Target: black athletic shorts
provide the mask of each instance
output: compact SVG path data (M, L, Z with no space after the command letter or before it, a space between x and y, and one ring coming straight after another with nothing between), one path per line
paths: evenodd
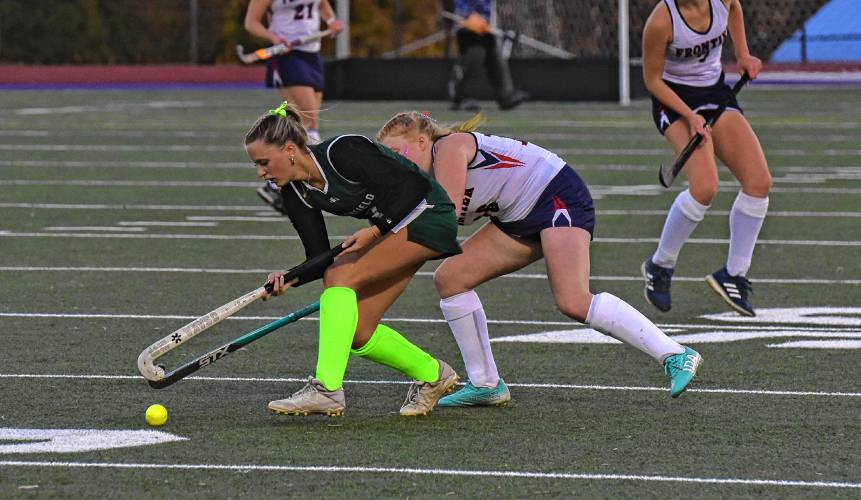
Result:
M663 80L693 111L703 116L708 120L713 112L724 102L728 102L727 109L743 112L732 92L731 87L724 82L724 74L722 73L720 78L716 84L706 87L699 87L683 85ZM666 129L674 122L680 118L679 114L661 103L652 95L652 113L655 124L659 132L663 135Z

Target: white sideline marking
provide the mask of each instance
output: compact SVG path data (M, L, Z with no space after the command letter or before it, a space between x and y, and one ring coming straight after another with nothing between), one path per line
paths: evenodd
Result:
M131 187L229 187L255 188L263 184L259 181L252 182L248 181L134 181L112 180L63 180L43 179L41 180L0 180L0 186L75 186L98 187L116 187L120 186Z
M261 212L261 206L192 205L151 205L129 204L124 205L114 204L60 204L38 203L0 203L0 208L60 209L81 209L114 210L118 209L207 211L245 211ZM861 217L861 212L841 211L769 211L768 217ZM218 221L234 220L239 221L256 221L260 219L287 220L273 210L270 215L254 217L204 216L187 216L187 220ZM646 210L602 209L599 214L603 216L666 216L669 210ZM730 212L726 210L709 210L705 216L728 216Z
M861 332L841 330L833 331L818 331L790 329L754 331L733 331L719 330L695 333L671 335L671 339L683 345L698 345L706 343L727 343L758 339L766 339L786 337L807 337L835 339L861 339ZM589 328L575 328L577 329L548 331L528 334L520 334L491 338L491 342L571 344L621 344L622 342ZM850 345L843 345L842 348L854 348ZM826 348L824 344L819 348Z
M140 110L200 107L205 107L209 105L206 101L194 100L179 100L173 101L161 100L157 101L134 102L132 101L114 101L99 105L74 105L51 107L41 107L19 108L13 111L15 114L24 115L51 115L65 113L102 112L109 112L133 110Z
M199 316L187 315L156 315L134 314L89 314L0 312L0 317L84 319L139 319L150 320L155 319L182 320L197 319ZM718 329L740 331L764 331L785 330L787 326L762 326L715 324L687 324L660 323L656 325L662 329ZM582 327L582 325L573 321L511 320L487 319L488 324ZM443 318L408 318L384 317L384 321L389 322L426 324L431 323L446 323ZM281 318L281 316L247 316L238 315L227 318L228 321L273 321ZM845 331L838 328L799 327L792 330L797 331L824 332ZM318 317L304 317L299 321L318 321Z
M182 273L231 274L265 274L271 272L271 269L228 269L206 268L189 268L109 267L79 267L57 266L48 267L38 266L0 266L0 272L6 271L13 272L127 272ZM755 278L754 283L785 284L836 284L857 285L861 284L861 279L803 279L781 278ZM599 276L591 276L590 281L623 281L640 282L644 279L640 276ZM514 273L501 276L496 279L531 279L546 280L548 275L539 273ZM703 277L688 277L674 276L673 280L679 282L703 282ZM433 272L417 272L415 276L428 277L433 277Z
M48 231L102 231L109 232L113 231L122 232L141 232L146 229L142 227L127 227L105 226L51 226L49 227L44 227L43 230Z
M708 314L700 316L700 318L723 322L730 322L748 324L766 324L781 323L788 324L811 323L819 325L842 326L861 326L861 307L800 307L796 308L769 308L757 309L757 317L746 317L733 313L729 314L725 313Z
M778 344L768 344L767 347L774 348L798 348L821 349L861 349L861 340L806 340L802 341L795 341Z
M666 482L736 485L781 486L786 487L847 488L854 489L861 488L861 483L829 481L780 480L733 478L722 478L621 474L575 473L555 473L497 470L443 469L349 466L316 466L241 464L170 464L148 463L27 461L0 461L0 466L75 468L202 470L261 471L275 472L374 473L417 475L483 477L497 477L535 479L604 480L619 481Z
M141 446L188 440L186 438L163 432L151 430L115 430L93 429L36 429L0 428L0 443L4 441L26 441L22 443L0 444L0 450L0 454L27 453L70 453Z
M221 162L169 161L143 161L125 160L121 162L106 160L0 160L0 166L11 167L66 167L70 168L85 167L114 168L118 169L137 168L178 168L201 169L254 169L249 162ZM857 176L861 167L855 166L796 166L769 165L769 169L773 172L798 172L813 175L832 175L836 173L846 173ZM623 164L589 163L585 164L571 165L578 171L600 171L651 172L656 170L657 166L638 164ZM48 135L55 135L62 131L51 131ZM0 131L0 136L12 131ZM856 139L847 136L846 141L852 141ZM817 137L818 141L823 137Z
M767 217L825 217L829 218L834 217L861 217L861 212L839 211L830 212L828 211L769 211ZM598 212L598 216L666 216L669 210L629 210L603 209ZM731 211L721 210L709 210L705 216L728 216Z
M215 222L184 222L162 221L121 221L117 223L120 226L131 226L136 227L140 226L153 227L216 227L219 225Z
M849 392L771 390L716 388L708 389L702 388L688 388L686 393L702 393L748 395L791 396L808 396L861 398L861 393ZM596 391L651 392L667 392L667 387L639 386L620 386L598 385L531 383L512 383L506 382L507 386L534 389L550 389ZM106 380L145 381L141 375L84 375L62 374L0 374L0 379L33 379ZM182 380L192 380L204 382L239 382L290 383L307 382L307 377L230 377L190 376ZM344 380L344 383L362 385L410 385L411 381L375 380Z
M261 181L134 181L112 180L61 180L49 179L43 180L19 179L17 180L0 180L0 186L71 186L104 187L228 187L242 188L257 187L261 185ZM674 187L670 189L665 189L653 184L642 185L589 185L593 198L598 199L608 196L657 196L665 193L682 191L682 187ZM773 187L769 192L776 193L808 194L813 193L842 194L861 194L861 188L817 187ZM719 182L720 186L732 189L738 188L738 183L734 181Z
M114 152L119 151L126 152L139 151L154 152L158 151L179 152L204 151L209 152L234 152L241 151L240 146L196 145L185 144L169 145L98 145L94 144L88 145L66 144L35 144L31 145L9 144L0 144L0 150L23 151L55 151Z
M100 160L82 161L60 160L0 160L0 166L9 167L48 167L52 168L63 167L69 168L84 167L115 168L122 169L135 168L177 168L200 169L245 169L251 171L252 167L250 163L230 162L193 162L171 161L124 161L120 162Z
M0 150L15 151L40 151L127 152L137 151L152 152L234 152L241 151L240 145L184 144L149 145L141 144L0 144ZM661 142L655 148L557 148L553 150L557 154L571 157L586 156L669 156L670 153ZM768 152L769 156L785 156L789 157L802 156L861 156L861 149L842 149L830 148L822 150L815 149L781 148L769 148Z
M53 204L49 203L0 203L0 208L50 209L60 209L64 210L73 209L116 210L164 210L177 211L181 210L192 211L224 211L257 212L261 211L261 205L255 205L251 206L243 205L165 205L139 204L61 204L57 203Z
M99 234L77 233L48 233L0 231L0 237L61 237L84 238L115 238L138 239L183 239L206 240L238 240L299 241L298 235L246 235L180 234L159 233L143 234ZM829 240L796 240L774 239L759 239L757 245L817 246L836 247L850 247L861 246L861 241ZM647 237L645 238L594 238L594 243L615 244L651 244L659 242L659 238ZM729 243L729 239L711 238L690 238L685 243L692 244L714 244L725 245ZM330 236L330 240L339 241L348 238L343 236ZM465 240L468 236L461 236L458 240Z

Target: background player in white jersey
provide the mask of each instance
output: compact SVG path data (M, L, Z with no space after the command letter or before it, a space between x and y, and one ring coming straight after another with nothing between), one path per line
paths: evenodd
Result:
M730 211L730 242L726 265L705 278L711 288L736 311L743 315L755 316L754 309L748 298L752 288L746 274L749 269L755 244L768 208L771 178L766 160L758 139L724 81L721 63L722 47L728 35L732 38L739 72L757 78L762 62L749 54L740 0L664 0L656 6L645 24L643 40L644 77L646 86L653 96L653 115L657 127L678 154L694 134L702 134L705 139L687 162L684 170L690 186L675 199L668 214L657 249L642 265L647 300L663 312L671 309L670 284L677 258L684 243L709 208L718 190L718 175L715 154L722 160L742 186ZM706 119L723 102L730 102L711 130L704 126Z
M324 71L322 58L319 54L321 43L317 40L302 45L287 53L268 60L265 80L266 86L277 88L283 100L289 102L293 108L300 111L302 123L312 144L321 141L318 129L318 115L322 104L324 85ZM247 8L244 26L249 33L266 40L273 45L288 42L319 31L321 19L334 34L343 30L344 26L336 17L329 0L251 0ZM256 190L258 194L268 205L283 213L283 203L280 193L270 185L265 184Z
M524 141L472 132L480 121L480 115L457 127L445 128L424 114L413 111L396 114L377 133L378 140L431 173L446 190L454 203L459 224L469 224L487 215L491 219L463 243L463 253L446 259L434 273L435 284L441 297L440 306L460 348L470 381L462 390L439 401L442 406L500 405L510 400L510 393L498 373L491 350L485 312L474 288L494 278L516 271L544 257L549 281L557 306L562 313L644 352L663 364L671 382L671 396L676 397L684 391L692 379L701 360L699 353L673 341L648 319L624 301L606 292L593 295L589 289L590 260L589 249L595 222L592 200L587 187L573 169L554 153Z

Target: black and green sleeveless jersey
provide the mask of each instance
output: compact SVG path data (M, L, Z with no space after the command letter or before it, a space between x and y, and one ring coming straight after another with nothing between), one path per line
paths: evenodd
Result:
M457 230L454 206L441 186L412 162L382 145L360 135L344 135L334 137L309 148L324 180L324 189L318 189L304 182L294 181L282 188L285 209L300 237L309 257L326 251L330 246L321 211L368 220L379 228L384 236L410 215L424 199L428 206L417 218L408 223L408 239L439 252L444 256L460 253L460 247L456 240Z

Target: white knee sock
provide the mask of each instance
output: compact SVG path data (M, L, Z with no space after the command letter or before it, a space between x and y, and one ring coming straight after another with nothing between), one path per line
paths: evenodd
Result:
M593 296L586 320L587 324L597 331L610 336L642 351L662 363L666 357L684 352L684 347L668 337L658 327L642 314L624 301L609 293L600 293Z
M470 382L475 386L486 387L494 387L498 384L499 376L490 345L486 317L480 300L475 291L471 290L440 300L440 306L444 316L450 327L463 358Z
M762 198L752 197L740 191L731 209L729 217L730 231L730 242L726 268L730 276L746 275L751 263L751 259L758 236L767 212L769 201L768 197Z
M674 268L679 254L683 245L692 232L705 215L710 206L701 204L692 197L689 190L684 190L677 196L670 210L665 222L657 249L652 258L653 262L659 266L669 268Z
M321 142L321 137L317 129L311 128L307 130L307 134L309 141L309 145L313 145L317 144Z

